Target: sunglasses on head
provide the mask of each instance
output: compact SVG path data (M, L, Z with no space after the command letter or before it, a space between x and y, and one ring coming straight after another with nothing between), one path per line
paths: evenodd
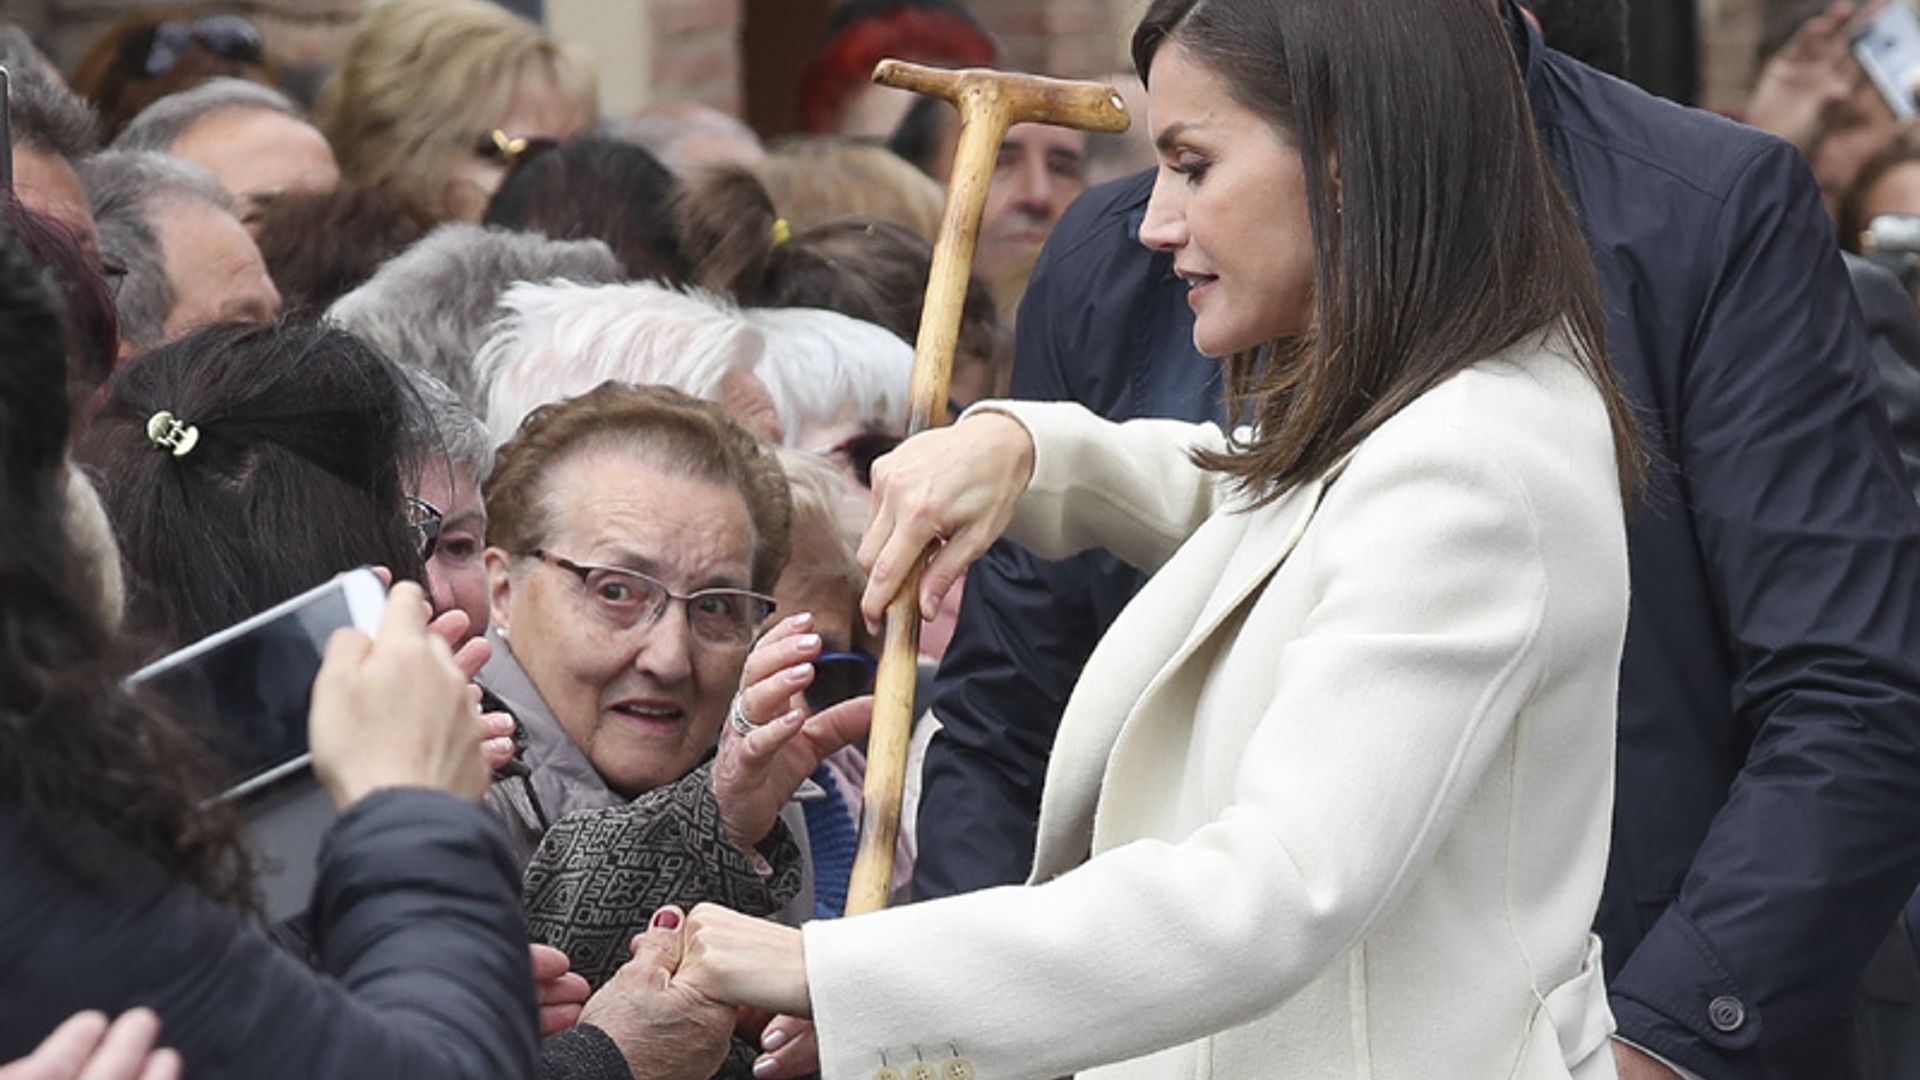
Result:
M809 709L816 713L871 691L877 668L877 659L863 651L842 653L823 653L813 661L814 679L804 692L804 698Z
M219 58L230 62L260 64L264 62L264 42L259 30L247 19L234 15L212 15L188 22L168 21L156 25L143 65L144 74L151 79L171 71L195 44Z

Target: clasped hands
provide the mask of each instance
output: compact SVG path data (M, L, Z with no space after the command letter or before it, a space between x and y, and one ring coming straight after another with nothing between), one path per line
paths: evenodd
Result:
M552 1035L577 1023L599 1028L618 1045L637 1080L705 1080L719 1070L736 1031L764 1051L754 1064L755 1077L765 1080L802 1076L817 1070L818 1054L811 1023L802 1018L811 1014L799 931L710 905L699 905L690 916L673 906L660 909L646 932L632 939L633 958L589 998L585 981L569 972L565 955L544 946L534 946L533 956L543 1035Z

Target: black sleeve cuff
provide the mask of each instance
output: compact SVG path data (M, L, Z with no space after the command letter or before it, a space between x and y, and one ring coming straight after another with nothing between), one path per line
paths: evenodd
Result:
M580 1024L542 1040L540 1080L633 1080L633 1075L622 1053L612 1038L602 1030L590 1024Z
M1754 1051L1762 1039L1762 1016L1751 994L1744 991L1703 932L1678 906L1671 906L1655 923L1611 986L1609 997L1621 1038L1703 1076L1732 1078L1760 1074Z

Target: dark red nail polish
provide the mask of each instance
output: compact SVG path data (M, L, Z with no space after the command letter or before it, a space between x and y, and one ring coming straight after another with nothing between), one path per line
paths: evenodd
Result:
M681 923L681 919L678 913L671 910L662 909L653 917L652 926L659 929L670 930L678 929Z

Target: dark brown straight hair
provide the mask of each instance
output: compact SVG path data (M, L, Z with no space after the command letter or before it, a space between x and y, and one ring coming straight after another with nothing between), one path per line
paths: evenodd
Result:
M1315 314L1311 331L1227 359L1228 415L1252 417L1256 433L1223 452L1196 455L1199 465L1232 476L1259 505L1328 471L1404 406L1461 370L1543 332L1560 333L1603 395L1610 418L1623 494L1631 501L1645 467L1636 422L1607 362L1605 317L1597 276L1580 225L1537 138L1519 68L1500 19L1484 0L1154 0L1132 37L1132 57L1144 83L1161 46L1177 43L1222 80L1238 103L1267 119L1302 156L1314 248Z

